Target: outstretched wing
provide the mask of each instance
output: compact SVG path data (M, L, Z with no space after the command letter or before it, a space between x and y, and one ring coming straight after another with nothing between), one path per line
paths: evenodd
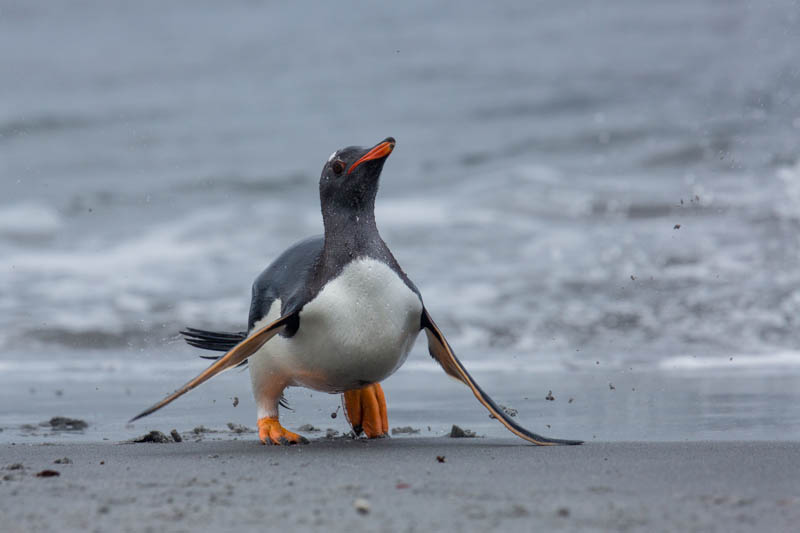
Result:
M466 370L463 365L455 355L445 338L428 313L426 309L422 311L421 326L425 331L428 338L429 353L443 368L446 373L464 383L470 388L476 397L489 411L495 417L508 429L518 436L532 443L539 445L573 445L582 444L584 441L574 440L552 439L535 434L522 427L513 420L483 391Z
M223 371L241 363L253 354L294 319L296 313L292 312L279 318L270 324L262 328L232 348L223 356L210 365L206 370L158 403L147 409L130 420L132 422L154 412Z

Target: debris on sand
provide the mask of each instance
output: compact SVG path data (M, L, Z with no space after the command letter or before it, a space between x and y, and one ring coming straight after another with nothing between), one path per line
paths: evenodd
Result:
M172 438L176 443L180 443L183 439L179 433L176 429L172 429L170 433L170 434Z
M217 433L220 431L207 428L203 425L201 425L192 429L192 432L196 435L200 435L204 433Z
M613 385L614 384L609 382L609 389L613 391L614 390L616 390L616 387Z
M476 437L475 432L468 429L463 429L458 426L454 424L451 429L450 438L472 438Z
M138 438L133 440L133 442L138 443L170 443L174 441L171 438L166 436L165 434L156 430L154 430Z
M525 517L530 515L530 513L526 507L522 505L518 504L514 504L506 513L511 517L516 518L520 518Z
M54 462L54 464L72 464L72 460L66 457L62 457L64 458L56 459Z
M354 509L360 514L365 515L369 513L371 507L369 501L363 498L358 498L354 500L353 505Z
M314 426L312 424L306 423L298 428L299 431L306 432L317 432L321 431L321 429Z
M563 507L562 507L557 510L557 516L564 518L566 518L570 516L570 512L569 508Z
M22 470L24 467L22 463L14 463L7 466L6 467L7 470Z
M44 426L50 426L53 431L77 431L86 429L88 427L88 423L83 420L69 418L61 416L57 416L50 419L49 421L42 424Z
M675 230L676 230L680 229L681 225L679 224L675 224L673 228Z
M247 433L254 433L255 430L241 424L237 424L232 422L228 422L227 427L233 432L238 434Z
M338 431L331 428L327 428L325 437L328 439L332 439L338 436L339 432Z
M437 456L436 458L439 463L445 463L446 461L446 457L442 455L443 456Z
M342 406L337 406L336 410L330 414L330 416L332 419L336 419L338 415L338 412L341 407Z
M547 396L544 398L549 401L554 401L555 399L555 398L552 393L552 390L549 390Z
M574 402L574 398L570 397L568 401L569 404L570 402L570 404Z
M238 396L235 396L233 399L233 406L234 408L238 406L239 402L239 400Z
M53 470L48 469L40 471L36 475L36 477L43 477L41 478L50 477L55 477L60 476L60 472Z
M391 435L402 434L417 434L422 430L414 428L410 426L405 426L403 427L396 427L391 429Z

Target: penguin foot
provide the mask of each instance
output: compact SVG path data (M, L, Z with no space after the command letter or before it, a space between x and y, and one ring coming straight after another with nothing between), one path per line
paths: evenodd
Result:
M386 437L389 433L389 429L385 397L380 384L376 383L359 389L350 390L343 392L343 400L345 413L356 435L359 435L362 431L370 438Z
M265 417L258 419L259 437L263 444L285 445L300 444L307 444L309 441L305 437L289 431L281 426L277 418Z

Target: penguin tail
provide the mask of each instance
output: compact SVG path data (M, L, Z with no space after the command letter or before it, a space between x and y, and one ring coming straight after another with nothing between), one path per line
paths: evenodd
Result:
M246 332L236 332L232 333L222 332L216 332L187 327L185 330L179 331L187 343L198 348L215 351L227 352L246 338L247 336ZM218 357L204 357L211 359L218 359Z
M224 352L228 352L247 337L247 332L217 332L186 327L188 328L179 332L187 343L192 346L207 350ZM222 356L203 355L199 357L204 359L217 360ZM245 359L241 364L247 364Z

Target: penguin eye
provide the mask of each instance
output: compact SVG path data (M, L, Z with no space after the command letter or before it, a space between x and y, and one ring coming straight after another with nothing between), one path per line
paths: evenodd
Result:
M345 163L341 160L337 160L333 162L332 167L331 167L335 174L339 175L344 171L345 167Z

